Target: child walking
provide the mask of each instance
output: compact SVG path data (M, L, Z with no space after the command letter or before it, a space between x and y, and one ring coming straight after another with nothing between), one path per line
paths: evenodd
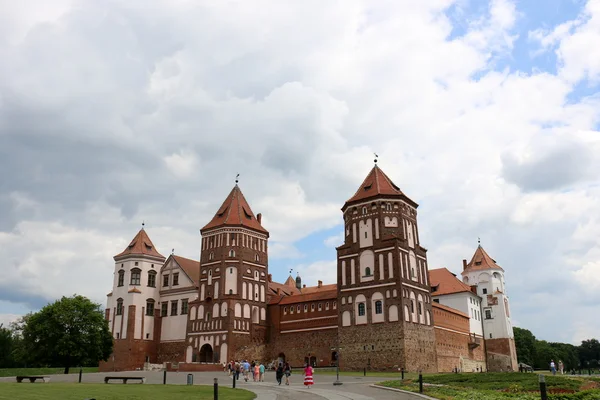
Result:
M313 384L313 371L312 367L308 364L307 364L304 370L304 385L308 388L310 388Z

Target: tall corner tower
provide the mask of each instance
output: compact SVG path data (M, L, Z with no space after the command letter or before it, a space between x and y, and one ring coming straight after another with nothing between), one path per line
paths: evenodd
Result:
M356 192L342 207L345 229L345 242L337 250L340 359L345 368L362 368L366 366L377 369L389 369L395 366L412 371L420 370L430 372L437 372L437 363L426 250L420 245L417 220L417 204L403 193L376 164Z
M155 321L160 318L154 310L160 299L157 281L157 275L166 259L156 249L143 226L122 252L114 256L115 264L113 290L107 297L107 306L105 313L114 341L113 353L108 361L101 364L100 368L105 371L114 370L132 370L138 368L142 368L145 362L156 362L157 354L157 345L160 333L160 321Z
M512 323L511 324L509 301L506 291L504 271L487 253L479 244L471 260L467 265L465 259L462 275L464 283L477 287L477 293L482 299L483 331L487 356L488 371L497 371L518 370L517 358Z
M195 359L201 362L226 362L232 359L262 359L260 352L264 351L267 331L266 323L268 272L268 231L261 226L261 213L255 216L239 187L237 182L210 222L201 229L201 245L199 291L198 299L191 303L187 332L187 336Z

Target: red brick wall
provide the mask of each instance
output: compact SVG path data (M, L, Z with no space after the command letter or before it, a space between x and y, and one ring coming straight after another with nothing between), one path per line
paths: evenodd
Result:
M303 366L305 362L305 357L316 357L317 367L322 366L331 366L332 348L336 346L337 336L337 329L325 329L327 330L296 332L276 335L268 346L266 357L265 361L269 362L278 358L280 353L285 354L285 359L294 368Z
M469 331L469 318L434 305L433 309L434 325L436 328L435 336L436 340L436 348L438 367L438 372L451 372L456 368L464 372L472 372L481 369L486 370L485 361L485 348L483 339L472 337ZM468 345L473 342L479 342L478 346Z
M487 357L488 370L496 372L512 370L517 372L518 368L516 353L516 349L514 339L502 338L497 339L486 339L485 341Z

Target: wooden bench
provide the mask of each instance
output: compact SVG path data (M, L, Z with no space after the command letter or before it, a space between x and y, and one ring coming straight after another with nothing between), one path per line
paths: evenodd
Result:
M50 379L49 377L39 376L17 376L16 379L18 383L23 383L21 382L25 379L27 379L32 383L39 379L44 381L44 383L46 383L50 381Z
M145 383L145 377L135 377L117 376L108 376L104 378L104 382L107 383L111 380L122 380L122 384L126 384L128 380L137 380L141 381L142 384Z

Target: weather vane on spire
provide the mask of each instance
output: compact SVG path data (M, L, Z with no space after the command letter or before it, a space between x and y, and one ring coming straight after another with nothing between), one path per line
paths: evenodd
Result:
M174 255L174 249L173 247L171 254Z
M478 237L478 245L480 245L480 237Z
M239 172L236 176L235 182L236 184L237 185L239 181L239 176L240 176Z
M142 231L144 229L145 225L145 221L143 221L142 224Z
M378 154L376 153L374 153L374 158L375 156L374 163L377 164L378 160Z

